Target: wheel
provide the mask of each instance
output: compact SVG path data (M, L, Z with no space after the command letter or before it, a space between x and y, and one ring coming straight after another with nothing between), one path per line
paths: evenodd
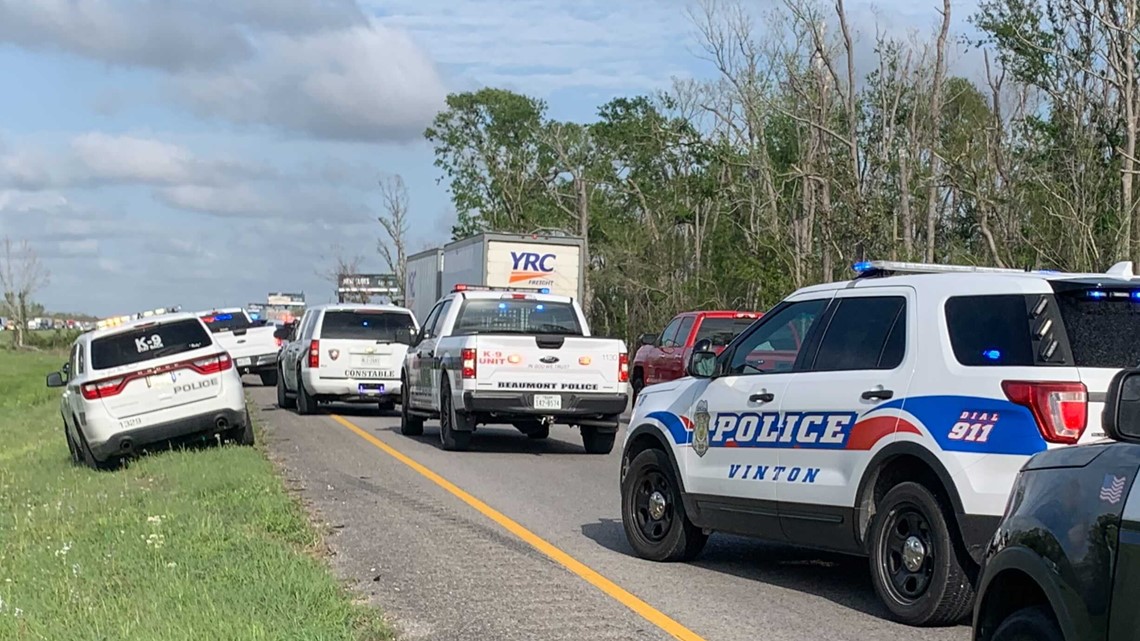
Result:
M892 488L877 504L869 535L872 579L876 592L897 620L912 626L932 626L956 624L971 612L974 600L973 588L957 552L949 529L948 510L930 490L918 483L904 482Z
M287 391L283 374L279 370L276 382L277 404L278 408L287 409L294 407L296 402L296 398L290 398Z
M449 383L445 372L440 394L440 436L443 449L450 451L463 451L469 449L473 432L469 429L465 430L458 430L454 428L458 425L463 425L470 428L470 419L463 413L456 410L453 405Z
M241 446L251 446L255 444L255 433L251 418L247 410L244 416L244 424L231 430L228 435L229 439Z
M681 497L680 488L665 451L650 448L638 454L630 464L621 486L622 508L622 520L627 539L639 557L656 561L687 561L695 558L707 543L708 535L689 521Z
M298 369L297 376L297 388L295 396L297 413L303 415L314 414L317 410L317 404L313 396L309 394L305 388L301 375L300 369Z
M641 391L645 387L643 374L641 370L635 370L635 371L630 381L630 385L632 398L631 399L631 406L635 406L638 397Z
M595 427L582 427L581 429L583 444L587 453L594 454L608 454L612 451L616 437L616 432L603 432Z
M550 429L549 425L544 424L534 429L526 432L525 433L529 439L538 440L549 438Z
M1053 615L1047 608L1039 606L1025 608L1016 611L1008 617L1000 624L992 637L990 641L1064 641L1063 634Z
M406 377L402 380L401 393L401 415L400 430L401 434L408 436L417 436L422 435L424 427L424 418L411 414L410 401L410 391Z
M118 457L111 457L104 461L100 461L96 459L82 431L78 431L80 442L76 443L83 463L88 467L95 470L108 470L116 468L119 463Z
M392 400L383 400L378 402L378 411L381 413L385 413L394 411L396 403Z
M277 384L278 380L278 373L276 369L272 370L268 370L259 372L259 376L262 386L273 386Z
M84 462L81 452L71 435L71 434L65 419L64 424L64 429L65 437L69 451L70 459L73 464L80 464Z

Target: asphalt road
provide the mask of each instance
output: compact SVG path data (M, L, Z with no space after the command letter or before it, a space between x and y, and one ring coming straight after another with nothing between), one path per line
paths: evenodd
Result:
M487 516L328 415L303 417L275 408L272 388L250 387L266 429L269 451L284 467L286 478L328 527L334 570L392 618L404 639L493 640L538 639L670 639L671 635L599 588L554 561ZM702 639L722 641L788 640L871 641L878 639L968 640L969 628L915 629L889 622L871 587L866 561L715 534L699 559L692 564L659 564L635 558L622 532L618 486L620 446L607 456L585 455L576 430L556 426L547 441L531 441L510 427L479 428L470 452L452 453L439 448L437 423L429 422L422 438L400 436L396 414L380 416L372 407L337 406L331 411L508 517Z

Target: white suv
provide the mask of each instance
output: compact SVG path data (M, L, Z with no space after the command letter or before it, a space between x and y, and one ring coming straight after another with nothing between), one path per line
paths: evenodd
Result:
M194 315L181 313L149 317L82 334L72 345L70 356L62 371L47 375L48 387L62 387L61 409L67 441L73 460L94 467L112 467L124 456L149 445L190 437L219 435L251 446L255 437L245 403L241 381L229 354L216 345L202 321Z
M411 311L397 306L373 304L327 304L309 308L287 337L278 359L277 403L280 408L295 407L299 414L315 413L318 404L337 401L376 403L384 412L393 409L401 394L400 370L409 345L420 328Z
M799 289L742 333L719 355L697 345L686 378L645 388L634 409L624 447L621 480L623 524L629 541L639 556L659 561L695 558L713 530L868 556L874 588L897 620L914 625L954 624L970 612L978 563L1004 509L1017 472L1032 453L1101 438L1099 415L1113 374L1140 361L1140 281L1133 277L1130 263L1120 263L1104 274L1072 274L872 261L857 265L857 279Z

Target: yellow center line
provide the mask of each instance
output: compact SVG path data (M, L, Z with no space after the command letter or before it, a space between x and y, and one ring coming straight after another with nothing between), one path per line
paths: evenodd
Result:
M700 636L568 554L436 473L339 415L330 415L333 419L371 444L442 488L542 553L675 638L684 641L705 641Z

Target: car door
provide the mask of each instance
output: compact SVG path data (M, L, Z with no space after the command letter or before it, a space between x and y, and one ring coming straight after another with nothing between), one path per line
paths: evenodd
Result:
M756 324L740 335L718 359L718 373L696 397L687 417L693 426L692 447L684 449L686 491L697 496L703 516L709 517L706 527L770 538L782 538L777 507L776 471L779 447L785 447L779 410L784 393L793 376L803 341L797 342L793 337L809 332L823 313L832 294L828 291L800 295L783 302Z
M67 423L74 423L74 418L78 416L81 410L78 406L77 398L82 377L78 369L78 354L81 343L76 342L73 346L66 364L66 383L61 396L61 411ZM75 430L78 431L80 425L74 425Z
M659 336L655 344L654 349L647 360L647 368L645 384L650 385L668 380L666 370L667 358L672 352L672 346L676 344L676 338L682 322L682 317L678 316L671 321Z
M1131 606L1131 598L1140 592L1140 490L1135 481L1138 471L1133 463L1131 475L1124 475L1124 482L1131 484L1121 518L1116 556L1115 577L1113 581L1108 641L1134 641L1140 626L1140 611ZM1110 485L1121 478L1115 472L1104 477L1104 486L1113 489ZM1140 462L1133 446L1114 445L1118 448L1129 447L1134 461ZM1109 494L1108 499L1117 498Z
M318 310L307 310L303 315L300 322L295 326L285 350L285 362L283 366L283 372L286 378L286 388L295 391L300 390L297 375L300 369L300 361L303 356L307 355L308 345L304 340L304 336L308 334L308 329L313 323L313 319L318 315Z
M413 406L420 407L427 407L431 404L426 397L427 386L424 382L425 373L421 356L424 344L428 337L432 335L439 313L442 308L442 302L438 302L429 312L421 326L415 342L409 349L407 360L407 373L409 388L409 398Z
M696 317L691 315L683 317L673 343L661 357L663 380L675 380L684 376L685 364L685 357L688 352L686 348L689 344L689 339L692 332Z
M433 410L438 408L438 356L435 351L439 340L439 334L447 314L450 311L453 299L449 298L439 302L429 315L429 323L425 323L424 332L416 348L415 366L417 371L418 386L417 391L419 400L416 404Z
M898 419L902 401L906 398L917 358L917 331L913 331L915 314L915 291L909 287L873 287L841 290L833 300L813 355L792 378L783 396L781 412L789 431L795 429L788 447L780 449L776 468L780 473L777 484L783 530L788 539L830 548L855 545L853 518L856 491L872 455L892 440L897 428L918 432Z

